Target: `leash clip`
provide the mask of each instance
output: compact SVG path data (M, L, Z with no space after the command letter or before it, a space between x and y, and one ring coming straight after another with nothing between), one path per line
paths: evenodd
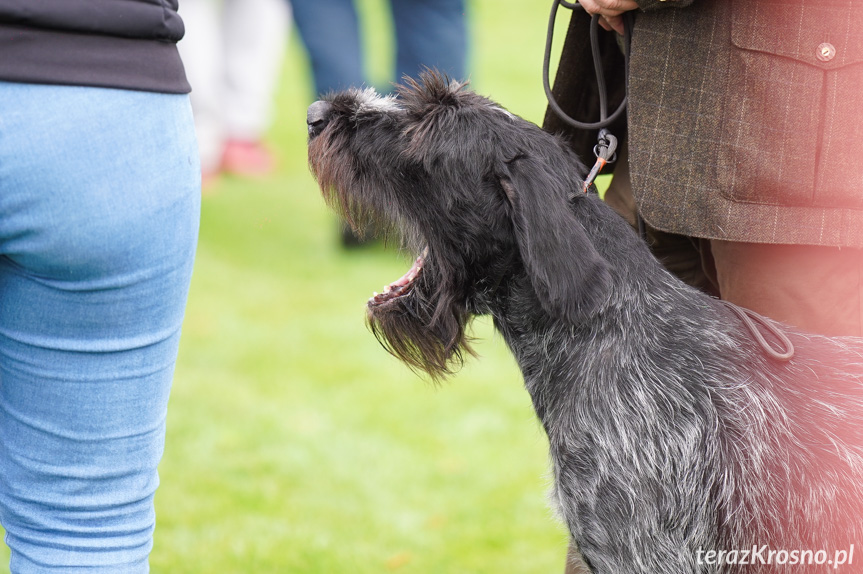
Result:
M594 183L596 178L607 164L612 163L616 160L616 150L618 143L617 138L610 133L607 129L600 129L598 136L598 143L593 147L593 152L597 159L593 167L588 174L584 182L583 191L586 195Z

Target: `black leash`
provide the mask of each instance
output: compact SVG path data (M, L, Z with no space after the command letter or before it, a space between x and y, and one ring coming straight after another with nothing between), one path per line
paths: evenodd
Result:
M579 122L567 114L556 101L552 92L549 74L552 42L557 13L560 6L573 10L584 8L577 3L572 3L565 0L553 0L549 21L543 63L543 84L549 105L559 118L572 127L583 130L599 130L598 140L593 152L597 159L584 182L583 193L595 190L595 178L606 165L615 161L618 141L607 129L625 111L627 103L631 38L633 19L632 12L624 12L624 54L627 94L614 112L608 117L607 102L607 89L602 66L598 37L599 15L592 15L590 27L590 39L593 62L597 81L600 109L600 119L596 122ZM795 350L793 344L784 332L772 322L755 312L720 299L719 301L735 315L746 327L767 356L778 361L788 361L794 356ZM759 324L778 341L780 346L778 350L767 341L759 329ZM637 213L638 231L643 240L647 240L644 221Z
M606 165L616 160L617 138L606 129L625 112L627 101L626 96L612 115L608 115L608 99L598 40L599 15L592 15L590 30L591 49L598 89L600 117L598 122L580 122L568 115L559 105L553 95L550 80L550 66L552 42L557 13L560 6L573 10L584 8L580 5L562 0L553 0L549 21L543 63L543 86L551 109L566 123L572 127L583 130L599 130L598 139L593 151L597 159L585 180L583 190L586 194L592 187L595 179ZM624 54L626 77L628 82L629 59L632 24L632 13L624 13Z

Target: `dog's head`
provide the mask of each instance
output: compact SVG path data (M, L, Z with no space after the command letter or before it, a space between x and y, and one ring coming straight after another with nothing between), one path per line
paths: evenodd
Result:
M511 280L526 277L547 316L577 324L597 309L608 285L607 263L598 255L574 212L573 203L579 201L581 165L560 140L441 75L430 72L399 87L396 96L381 97L372 90L352 90L330 95L309 107L309 162L327 201L355 227L395 228L418 257L410 271L368 301L370 327L387 349L409 365L437 376L446 375L468 349L464 327L472 314L488 312L496 298L504 297Z

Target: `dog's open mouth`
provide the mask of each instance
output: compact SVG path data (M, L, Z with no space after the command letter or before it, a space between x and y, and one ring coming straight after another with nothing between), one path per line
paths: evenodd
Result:
M415 261L410 269L401 277L397 280L384 287L384 291L380 293L375 292L368 302L370 306L375 306L383 304L408 294L412 289L417 278L421 276L423 268L428 251L427 247L423 252Z

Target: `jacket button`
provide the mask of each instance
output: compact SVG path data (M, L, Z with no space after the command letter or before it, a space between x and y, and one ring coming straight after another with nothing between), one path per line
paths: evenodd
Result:
M835 57L836 53L836 48L830 43L825 42L820 44L817 49L816 55L819 60L823 62L829 62Z

